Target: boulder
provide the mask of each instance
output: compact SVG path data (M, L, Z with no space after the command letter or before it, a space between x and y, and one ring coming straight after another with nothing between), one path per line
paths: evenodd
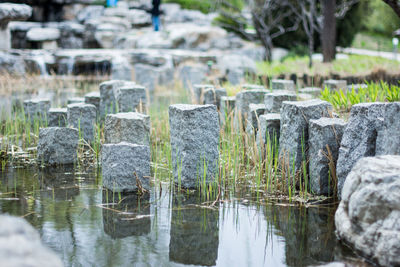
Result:
M377 135L383 125L384 112L386 103L362 103L352 106L348 123L343 135L339 151L339 155L337 165L338 191L338 197L340 200L342 188L347 176L357 161L364 157L376 155Z
M27 33L27 39L30 41L37 42L52 41L56 40L60 38L60 33L59 29L55 28L31 28Z
M96 108L94 105L81 103L77 103L75 104L69 104L67 107L67 115L68 125L79 130L82 135L82 138L89 142L94 140L95 136L96 118Z
M13 53L3 52L5 51L0 51L0 73L9 73L15 75L24 75L26 72L26 65L22 56L14 55Z
M153 92L157 86L162 85L167 85L171 84L174 80L174 68L171 62L169 62L160 66L156 66L145 64L138 63L134 65L134 79L137 83L142 85L146 87L150 91L148 92Z
M150 130L150 116L139 113L133 112L125 113L110 114L106 116L104 128L105 142L108 143L115 143L126 142L136 144L145 145L149 146Z
M338 157L340 144L346 124L344 120L336 118L321 118L316 120L310 120L309 125L309 167L310 189L314 194L323 195L334 195L336 188L336 165Z
M121 142L117 144L104 144L102 147L102 178L104 187L115 192L129 192L138 190L138 184L140 183L142 188L146 190L150 190L150 186L149 179L151 174L150 171L150 150L149 146Z
M44 164L53 165L57 165L72 164L76 161L77 157L77 150L78 146L79 136L78 130L73 128L57 127L50 127L48 128L41 128L39 132L39 138L37 150L37 158L40 163Z
M197 104L203 104L204 100L204 92L207 90L215 90L215 89L214 85L208 84L194 84L189 88L191 88L193 101Z
M105 9L104 6L98 5L89 5L84 8L77 14L76 18L79 22L84 24L86 21L97 18L101 17L103 14Z
M378 129L378 135L376 143L376 155L400 155L400 120L399 116L400 112L400 102L392 102L385 105L384 117L384 121L381 129Z
M248 57L244 55L231 54L221 55L223 56L218 57L217 67L223 75L227 76L229 82L234 85L240 84L245 78L246 74L254 74L257 72L256 65L255 61Z
M39 233L23 218L2 214L0 217L0 256L2 259L2 265L5 266L16 267L20 266L43 267L62 267L63 264L60 258L53 252L42 244Z
M386 155L386 156L370 157L363 158L359 160L348 175L343 187L342 194L342 199L335 215L336 233L341 240L354 248L363 255L382 266L400 266L400 222L400 156Z
M178 185L187 188L195 188L214 181L218 164L219 152L219 122L217 108L213 105L195 105L178 104L169 106L169 114L171 149L173 168L173 173L175 181Z
M178 67L178 78L182 81L184 88L188 89L192 89L191 88L193 84L201 84L205 79L207 75L208 70L206 65L200 64L184 64Z
M280 113L281 108L284 101L296 101L298 96L294 93L286 91L281 90L281 91L272 92L265 95L264 101L265 107L265 113Z
M281 90L292 91L292 92L296 91L296 87L295 83L291 80L275 79L274 78L271 82L271 86L272 90Z
M321 88L317 87L307 87L299 89L299 93L302 94L309 94L313 96L314 97L319 97L321 94Z
M134 84L125 85L116 89L115 96L118 107L118 112L138 112L145 113L146 111L147 98L146 93L146 88L142 86Z
M48 111L48 117L47 115L48 122L48 126L51 127L66 127L67 123L67 108L50 108Z
M291 173L295 172L299 172L302 166L303 162L308 160L308 154L307 156L309 137L309 121L312 119L318 119L324 117L329 117L332 112L332 105L326 101L318 100L311 100L307 101L285 101L282 103L281 114L281 124L279 144L279 155L283 158L285 163L289 163Z

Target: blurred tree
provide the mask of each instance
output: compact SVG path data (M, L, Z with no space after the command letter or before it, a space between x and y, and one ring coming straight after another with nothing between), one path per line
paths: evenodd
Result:
M400 1L398 0L382 0L391 7L400 18Z

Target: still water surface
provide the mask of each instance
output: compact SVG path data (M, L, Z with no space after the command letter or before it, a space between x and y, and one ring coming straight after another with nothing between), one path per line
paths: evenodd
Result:
M185 266L189 265L222 266L301 266L316 265L336 261L350 262L358 266L366 266L346 248L338 243L334 234L334 214L336 207L302 208L284 205L260 204L243 195L231 197L212 208L204 206L197 195L177 194L171 193L167 186L155 187L149 195L140 198L136 195L120 195L102 190L100 176L94 171L77 172L73 170L25 168L8 168L0 173L1 188L0 203L1 212L24 217L40 232L43 242L60 256L66 266Z

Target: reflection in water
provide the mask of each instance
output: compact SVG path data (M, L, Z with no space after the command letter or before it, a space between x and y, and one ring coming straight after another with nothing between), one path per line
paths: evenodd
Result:
M150 213L150 194L146 194L141 196L134 192L129 194L118 194L108 190L104 190L102 195L103 211L102 209L104 232L114 238L122 238L130 236L138 236L150 233L151 224Z
M219 209L205 208L197 206L201 202L198 194L188 195L182 194L180 195L174 195L172 207L171 227L170 234L169 257L170 260L178 263L209 266L215 265L218 256L219 236Z
M201 206L202 200L196 195L171 195L168 186L152 187L150 195L140 199L135 195L122 195L103 192L101 179L96 172L66 169L9 168L0 172L0 212L24 217L39 231L43 242L60 256L65 266L185 266L183 264L229 266L303 266L321 264L333 261L349 261L355 266L366 266L353 261L356 257L347 251L337 242L334 234L333 215L336 207L305 208L271 205L262 206L239 196L228 198L213 208ZM248 199L252 197L243 193Z

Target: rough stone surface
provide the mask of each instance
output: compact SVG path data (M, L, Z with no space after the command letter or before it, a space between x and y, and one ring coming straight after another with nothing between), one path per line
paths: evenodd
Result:
M67 108L50 108L48 112L48 126L51 127L65 127L67 124Z
M76 161L77 155L77 150L79 138L79 134L77 129L72 128L58 127L40 128L39 134L39 138L37 150L37 155L38 161L47 164L51 165L60 164L72 164Z
M391 103L387 103L385 107L384 120L382 128L378 130L378 135L376 145L376 155L400 155L400 116L399 118L400 110L400 102L393 102Z
M343 90L347 90L347 81L345 80L325 80L323 84L323 88L327 87L328 89L333 90L338 90L342 89Z
M385 103L364 103L355 105L351 108L350 117L348 123L342 138L337 165L338 191L338 196L340 199L343 185L347 176L357 161L363 157L372 156L376 155L377 136L380 129L382 130L385 106Z
M178 104L169 106L169 116L173 170L175 181L183 187L188 188L194 188L199 186L199 182L205 179L207 183L213 181L218 163L219 154L218 150L219 140L219 122L217 108L213 105L194 105ZM203 169L206 165L206 170ZM206 172L206 177L203 176Z
M386 155L388 156L368 157L364 158L358 161L348 176L344 184L342 194L342 199L335 215L336 232L339 238L346 243L350 245L367 257L382 266L399 266L400 264L400 195L400 156Z
M48 110L50 109L51 103L49 99L45 98L38 98L34 99L26 100L23 102L24 108L25 116L30 118L32 122L35 118L37 118L41 120L45 120L47 117Z
M216 105L219 110L220 106L220 103L221 97L226 96L227 96L227 94L226 89L222 88L214 89L216 88L209 88L204 91L204 96L203 104L211 104Z
M279 113L271 113L259 116L260 126L259 130L257 133L257 140L258 144L263 145L267 143L267 137L269 137L271 142L276 142L274 141L275 139L277 143L279 142L281 117Z
M179 67L178 74L179 72L179 79L182 81L184 88L189 89L191 88L193 84L199 84L203 82L206 77L207 72L208 70L206 66L202 64L195 64L187 65L187 64Z
M308 151L309 130L308 126L310 119L318 119L322 117L329 117L332 111L332 107L330 103L320 100L311 100L307 101L284 101L281 110L281 120L280 139L279 141L280 145L279 150L280 156L284 158L286 162L290 162L290 171L293 172L293 160L294 162L294 171L297 172L301 169L302 162L307 155L303 155L302 151Z
M230 118L232 121L234 117L233 118L235 107L236 97L234 96L229 97L227 96L222 96L220 102L220 122L223 124L225 124L226 120L226 118Z
M134 112L136 111L141 112L145 112L146 110L147 97L146 96L146 88L142 86L133 84L131 85L126 85L119 88L115 92L115 96L118 106L118 112Z
M7 215L0 215L0 256L2 259L1 266L17 267L21 266L42 267L62 267L63 264L59 257L53 252L42 244L39 233L24 219Z
M291 80L273 79L271 82L272 91L273 90L280 90L295 91L296 89L295 83Z
M116 144L104 144L102 147L102 170L103 186L110 190L117 192L128 192L137 190L137 179L139 179L142 187L147 190L151 189L149 185L150 167L150 148L147 146L123 142ZM138 175L136 180L135 172Z
M150 130L150 116L139 113L133 112L125 113L110 114L106 116L104 128L105 142L108 143L115 143L126 142L136 144L145 145L149 146Z
M23 4L2 3L1 5L0 3L0 27L2 28L10 21L26 20L27 19L31 16L32 12L32 8L30 6Z
M283 101L296 101L297 97L295 93L290 92L286 91L276 91L278 92L274 92L266 94L264 100L265 108L265 112L268 113L280 113L280 110L282 106Z
M246 132L250 134L256 134L259 127L259 117L265 113L265 105L263 104L250 104L249 107L249 109L247 121Z
M84 102L87 104L91 104L95 106L98 112L100 109L100 92L90 92L92 93L87 93L84 97Z
M242 127L246 127L247 123L246 121L248 117L249 107L250 104L260 104L264 103L264 98L268 91L264 90L245 90L247 91L242 91L238 93L237 93L236 97L235 116L235 120L237 124L240 125L239 119L241 122Z
M77 103L75 104L71 104L67 106L67 114L68 126L78 129L82 132L82 136L84 140L90 141L94 140L95 127L96 119L96 108L94 105L81 103Z
M346 124L345 120L334 118L321 118L317 120L310 120L309 125L309 167L310 187L313 193L321 195L332 195L334 192L334 172L337 162L340 144ZM333 162L333 166L329 166L331 159ZM327 145L329 148L330 153L328 153ZM332 158L328 158L331 153Z
M124 85L125 81L119 80L110 80L112 81L107 81L100 84L100 114L101 118L104 118L106 114L111 114L116 113L117 106L114 91L116 91L118 87L120 87Z

